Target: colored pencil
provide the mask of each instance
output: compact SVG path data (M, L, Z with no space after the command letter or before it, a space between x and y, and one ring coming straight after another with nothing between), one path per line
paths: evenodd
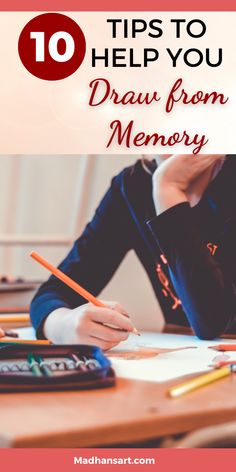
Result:
M17 332L11 331L4 331L5 336L8 337L15 338L19 338L19 334Z
M50 263L44 258L37 253L38 252L33 251L30 255L33 259L39 263L56 277L81 296L89 302L93 304L98 307L108 308L104 303L93 295L72 279ZM135 334L140 335L135 327L132 332Z
M86 365L85 362L80 359L79 358L75 353L71 353L71 357L75 364L76 368L77 368L82 371L86 371L88 370Z
M39 365L34 356L32 353L29 353L27 357L30 368L33 374L37 377L41 377L42 375L42 373L40 369Z
M6 331L1 328L0 329L0 338L10 337L11 338L19 338L19 334L17 332L11 331Z
M47 340L37 340L19 339L15 339L1 338L0 341L0 343L5 343L22 344L30 344L43 345L47 345L51 344L51 342Z
M23 314L5 315L1 315L0 313L0 323L17 323L26 322L30 322L30 316L27 314Z
M96 361L92 359L88 359L84 356L83 355L83 359L87 368L90 370L96 370L97 368Z
M218 344L220 345L210 346L209 345L209 349L212 349L218 351L236 351L236 344Z
M230 365L231 366L226 366L219 369L211 371L208 373L203 374L193 378L185 382L179 384L172 387L168 390L168 395L173 398L179 397L192 391L208 385L209 384L216 381L228 376L233 372L234 366Z
M213 367L217 369L222 367L232 365L236 365L236 360L230 360L228 361L222 361L216 362L211 365L211 367Z
M45 362L43 358L41 356L37 355L35 355L35 359L38 363L39 365L41 370L45 376L49 377L53 375L51 370L47 362Z

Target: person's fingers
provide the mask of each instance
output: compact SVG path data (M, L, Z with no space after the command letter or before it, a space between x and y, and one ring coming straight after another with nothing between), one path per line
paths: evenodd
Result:
M127 311L121 304L116 301L106 301L102 300L105 305L109 308L113 309L113 310L117 311L125 316L130 317Z
M200 158L210 159L215 160L220 159L225 157L225 154L198 154L197 156Z
M117 343L106 341L104 341L98 338L90 336L90 344L96 345L97 346L101 348L101 349L106 351L113 348L114 347L119 343L115 342Z
M102 349L102 350L106 350L110 349L118 344L117 342L104 341L103 339L99 339L99 338L95 336L91 336L87 334L82 335L77 332L76 334L75 332L71 339L69 338L67 339L67 343L72 344L78 344L95 345Z
M195 158L203 159L219 159L225 157L225 154L185 154L183 155L173 155L173 157L182 158L190 158L194 159Z
M3 329L1 327L0 330L0 338L4 337L5 335L5 333Z
M172 160L182 160L193 165L207 165L208 163L212 163L222 159L225 158L225 154L192 154L178 155L176 154L171 157Z
M186 162L187 163L191 166L194 173L194 175L199 176L205 172L209 169L214 167L214 165L218 165L218 163L224 159L225 155L197 155L193 157L197 157L194 159L190 158L191 154Z
M130 319L122 314L114 310L108 308L92 307L91 306L89 316L90 314L90 319L98 323L104 323L112 325L123 330L125 330L131 332L135 329Z
M129 334L129 332L127 331L123 331L119 329L112 328L103 324L100 324L96 322L90 322L88 326L89 332L90 335L98 338L104 341L112 342L113 343L118 343L124 341L128 338Z
M212 164L221 160L225 158L225 155L221 154L202 155L200 154L195 156L197 159L194 160L195 164L198 162L198 166L200 164L205 165Z
M219 154L221 155L212 155L200 156L200 160L205 164L209 164L210 165L214 163L216 163L221 160L224 159L225 155Z

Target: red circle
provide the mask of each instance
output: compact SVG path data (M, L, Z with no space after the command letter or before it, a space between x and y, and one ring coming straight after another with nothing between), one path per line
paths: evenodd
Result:
M55 13L47 13L39 15L28 22L20 34L18 45L18 50L20 58L23 64L28 71L35 76L41 79L48 80L58 80L63 79L71 75L79 68L83 61L86 49L86 43L84 35L81 29L77 23L66 15ZM75 48L72 57L65 62L59 62L51 57L49 50L49 41L52 35L61 31L65 32L72 36ZM36 61L36 40L31 38L30 36L32 32L40 32L44 33L44 61L42 62ZM60 55L65 54L66 44L64 39L59 39L57 46L57 50Z

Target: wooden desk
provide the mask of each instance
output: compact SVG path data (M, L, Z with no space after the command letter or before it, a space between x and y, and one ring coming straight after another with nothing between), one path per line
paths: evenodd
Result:
M2 444L9 447L83 447L104 446L121 443L146 440L171 434L190 431L200 427L236 420L236 376L223 380L178 399L169 399L166 395L167 386L174 384L176 380L162 384L118 379L116 387L100 390L76 392L0 394L0 444L3 437Z

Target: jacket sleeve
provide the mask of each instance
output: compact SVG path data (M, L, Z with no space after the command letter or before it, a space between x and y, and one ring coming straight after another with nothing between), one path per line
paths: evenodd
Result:
M159 246L167 258L172 281L176 291L181 301L186 315L190 324L199 338L206 339L212 339L222 334L235 319L236 314L235 303L235 296L232 282L229 277L227 269L221 266L215 257L213 257L207 247L207 241L205 241L201 229L195 220L194 213L188 203L181 203L171 208L147 223L155 238Z
M83 233L74 244L70 252L59 266L62 271L80 284L85 288L96 296L105 286L111 278L115 271L127 252L132 247L133 229L133 224L125 204L121 191L121 174L112 180L111 186L98 207L92 220L86 227ZM56 309L61 307L74 308L88 302L53 276L51 276L39 289L32 301L30 312L32 323L37 332L37 336L42 336L41 327L43 321L48 314Z

